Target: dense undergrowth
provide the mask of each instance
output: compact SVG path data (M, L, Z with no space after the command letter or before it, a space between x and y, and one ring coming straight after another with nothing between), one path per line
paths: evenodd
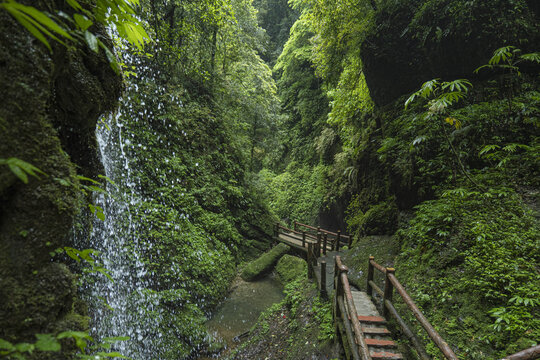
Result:
M540 284L537 268L540 258L539 244L540 230L538 223L520 197L508 188L500 188L482 192L462 190L448 192L439 199L425 202L418 206L415 216L407 227L400 230L397 235L403 249L396 262L399 277L407 284L407 288L418 304L437 326L441 333L459 353L473 359L498 358L521 349L535 345L540 335L539 310L540 295L538 291Z

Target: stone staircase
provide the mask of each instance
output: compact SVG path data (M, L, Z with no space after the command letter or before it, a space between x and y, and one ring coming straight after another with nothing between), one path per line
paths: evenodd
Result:
M358 314L358 319L361 325L366 344L368 347L371 358L379 360L394 360L403 359L402 353L397 352L397 346L391 338L391 332L385 327L386 321L378 312L375 306L365 292L355 290L351 290L355 307Z

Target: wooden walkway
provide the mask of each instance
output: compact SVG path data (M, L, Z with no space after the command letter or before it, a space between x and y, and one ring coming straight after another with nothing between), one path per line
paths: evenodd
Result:
M275 224L274 237L278 241L305 252L308 264L308 278L315 278L322 296L331 297L333 301L334 321L338 337L343 346L347 360L392 360L403 359L403 355L396 351L396 345L391 339L391 333L386 327L386 319L380 315L373 302L372 293L377 293L384 316L393 318L395 324L400 327L403 337L409 341L420 360L431 360L423 345L397 312L392 301L394 289L422 327L447 360L458 360L457 356L424 316L396 277L393 268L384 267L374 261L371 255L368 260L367 292L360 291L350 285L347 277L348 269L341 261L340 247L346 245L351 246L351 237L312 226L294 222L294 230ZM531 360L540 358L540 344L506 357L501 360ZM382 273L385 279L383 288L374 283L374 271Z
M357 314L369 353L372 359L386 359L390 360L399 359L403 359L402 355L395 350L397 346L391 338L391 332L385 327L386 320L382 317L369 297L365 292L351 289L354 305L357 311Z
M322 286L321 281L321 276L323 270L326 274L325 290L326 294L330 295L333 293L334 289L335 262L335 255L341 255L341 252L332 251L318 258L317 259L317 264L314 268L314 274L316 278L318 287L320 290ZM326 266L322 269L321 263L325 261Z
M379 313L369 297L365 292L350 288L350 293L354 309L351 313L342 301L343 310L346 312L345 317L349 319L353 316L358 318L366 352L366 356L361 357L360 352L356 350L356 343L346 351L347 359L378 360L376 359L397 360L403 358L401 354L395 351L396 345L391 339L391 332L385 327L386 321ZM308 260L308 269L310 276L314 277L322 295L330 297L337 288L335 283L339 278L336 273L336 257L340 257L343 252L334 250L339 248L339 237L335 237L328 242L328 237L323 238L320 233L316 236L285 228L277 225L275 234L278 241L300 250L306 252ZM347 342L345 334L347 330L342 322L337 321L336 326L342 334L342 342ZM349 237L344 236L345 241ZM337 301L334 307L338 307Z

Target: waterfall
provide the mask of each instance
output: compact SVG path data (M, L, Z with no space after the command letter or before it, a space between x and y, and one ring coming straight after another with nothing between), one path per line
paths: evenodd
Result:
M139 226L133 217L142 198L139 193L138 181L133 176L125 146L130 146L130 141L124 132L122 108L115 116L111 116L97 129L97 135L101 159L105 169L105 174L113 183L107 182L107 195L100 194L96 196L94 201L103 208L105 220L94 219L90 242L90 247L100 252L100 260L112 279L102 275L93 277L94 282L86 289L90 292L92 321L91 333L99 339L110 337L130 337L129 341L119 341L114 349L133 359L149 359L156 358L159 335L160 310L158 301L149 289L154 285L145 268L142 255L149 245L139 238Z

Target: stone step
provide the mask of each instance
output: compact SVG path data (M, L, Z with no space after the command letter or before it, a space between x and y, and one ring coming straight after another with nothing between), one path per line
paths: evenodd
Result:
M384 352L374 352L370 354L370 355L372 359L383 360L398 360L403 359L403 358L402 354L383 351Z
M358 315L358 320L363 323L382 324L386 323L386 320L383 318L379 316L364 316Z
M389 330L387 328L375 327L363 327L362 330L364 334L375 335L389 335L391 334Z
M370 338L366 338L365 341L368 346L379 347L396 347L396 344L391 340L374 339Z

